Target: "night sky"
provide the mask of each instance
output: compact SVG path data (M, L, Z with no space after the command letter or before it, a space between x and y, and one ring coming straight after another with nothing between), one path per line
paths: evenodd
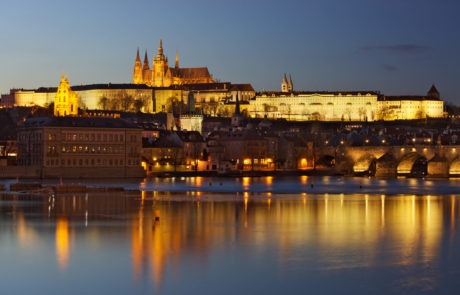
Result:
M130 83L137 47L142 55L148 50L150 64L162 37L164 50L172 66L177 49L182 67L194 67L207 66L216 79L238 83L251 83L256 90L279 90L283 73L291 74L295 90L320 91L371 90L390 95L424 95L434 83L444 100L460 104L460 0L281 0L107 0L3 0L0 7L0 93L8 93L10 88L36 88L42 86L57 86L63 72L67 75L71 85L102 83Z

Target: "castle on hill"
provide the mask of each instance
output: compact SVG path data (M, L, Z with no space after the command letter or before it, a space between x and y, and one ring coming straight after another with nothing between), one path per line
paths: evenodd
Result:
M194 84L203 83L213 83L214 81L207 67L183 68L179 67L179 59L177 51L176 55L174 67L169 67L168 59L163 52L162 40L160 39L157 55L152 60L152 68L150 68L147 52L146 50L143 63L142 65L138 49L133 71L132 82L134 84L144 84L153 87L168 87L172 85Z

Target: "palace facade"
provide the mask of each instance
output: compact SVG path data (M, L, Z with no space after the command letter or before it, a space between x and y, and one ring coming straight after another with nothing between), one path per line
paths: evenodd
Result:
M444 114L444 102L440 99L440 95L434 84L425 96L386 96L378 92L366 91L324 92L297 92L292 90L292 79L284 76L281 85L281 92L266 92L258 93L255 98L249 101L249 116L256 118L283 119L297 121L306 121L310 120L323 121L364 121L387 120L408 120L430 118L443 118Z

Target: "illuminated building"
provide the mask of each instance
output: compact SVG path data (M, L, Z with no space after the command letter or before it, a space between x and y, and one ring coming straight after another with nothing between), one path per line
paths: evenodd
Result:
M179 58L177 52L174 67L169 67L168 59L163 52L162 40L160 40L157 55L153 58L152 65L152 69L149 68L149 63L147 53L145 53L144 62L142 65L141 62L138 49L133 71L132 84L143 84L155 87L167 87L173 85L177 85L201 83L213 83L214 81L209 72L207 67L189 68L183 68L179 67Z
M76 94L80 108L94 110L112 110L135 111L139 110L147 113L151 113L153 108L153 89L145 85L121 84L109 84L95 84L71 86L71 90ZM45 107L52 103L54 103L58 89L55 87L41 87L34 90L12 89L8 97L7 103L9 107L22 106L36 106Z
M248 101L255 96L255 92L250 84L232 84L228 82L219 83L176 85L168 87L152 87L142 84L96 84L71 86L71 90L76 94L80 109L93 110L109 110L151 113L164 112L172 112L175 107L179 108L184 106L188 109L198 109L205 115L211 115L230 116L234 110L236 95L244 104L245 108L249 107ZM56 87L42 87L34 90L12 89L9 95L2 95L2 103L4 107L27 106L36 106L45 107L55 102L56 95L58 90Z
M155 139L148 139L143 141L143 147L142 156L144 160L144 166L148 172L193 171L199 170L200 163L203 159L203 155L206 145L205 141L199 132L193 131L161 131L159 137Z
M255 99L250 100L249 113L251 117L267 117L271 119L284 119L298 121L314 120L319 121L364 121L387 120L407 120L429 118L442 118L444 114L444 102L440 99L440 95L435 86L431 87L426 96L384 96L378 92L360 91L329 92L325 91L317 92L296 92L292 90L292 80L284 75L280 92L263 92L256 95Z
M74 116L78 115L78 98L75 92L71 90L71 88L68 79L62 75L61 80L56 93L54 103L54 116Z
M250 101L249 111L250 117L257 117L261 118L265 116L271 119L284 119L296 121L314 120L321 121L373 121L377 119L377 102L379 94L374 92L293 92L289 93L283 92L265 92L257 94L255 99Z
M440 94L433 84L426 96L385 96L378 100L378 109L379 119L388 120L405 120L429 118L440 118L444 116L444 103L440 98Z
M39 117L27 119L18 129L18 165L27 166L38 171L40 177L139 177L144 175L141 164L142 130L124 120L109 118L63 117Z

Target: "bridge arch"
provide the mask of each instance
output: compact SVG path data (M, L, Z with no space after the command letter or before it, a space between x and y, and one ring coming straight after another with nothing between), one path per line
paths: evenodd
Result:
M353 166L353 170L354 174L361 175L375 175L376 171L376 162L377 160L375 156L371 154L365 154L356 161Z
M410 152L403 157L399 162L397 166L397 175L414 176L426 176L427 172L428 162L426 157L415 152Z
M452 161L450 166L449 169L449 176L460 177L460 156L458 156Z
M376 176L388 177L392 177L396 176L396 172L398 164L398 162L391 152L387 152L376 161Z
M330 155L322 155L316 162L316 166L321 167L334 167L335 165L336 160L335 160L334 156Z

